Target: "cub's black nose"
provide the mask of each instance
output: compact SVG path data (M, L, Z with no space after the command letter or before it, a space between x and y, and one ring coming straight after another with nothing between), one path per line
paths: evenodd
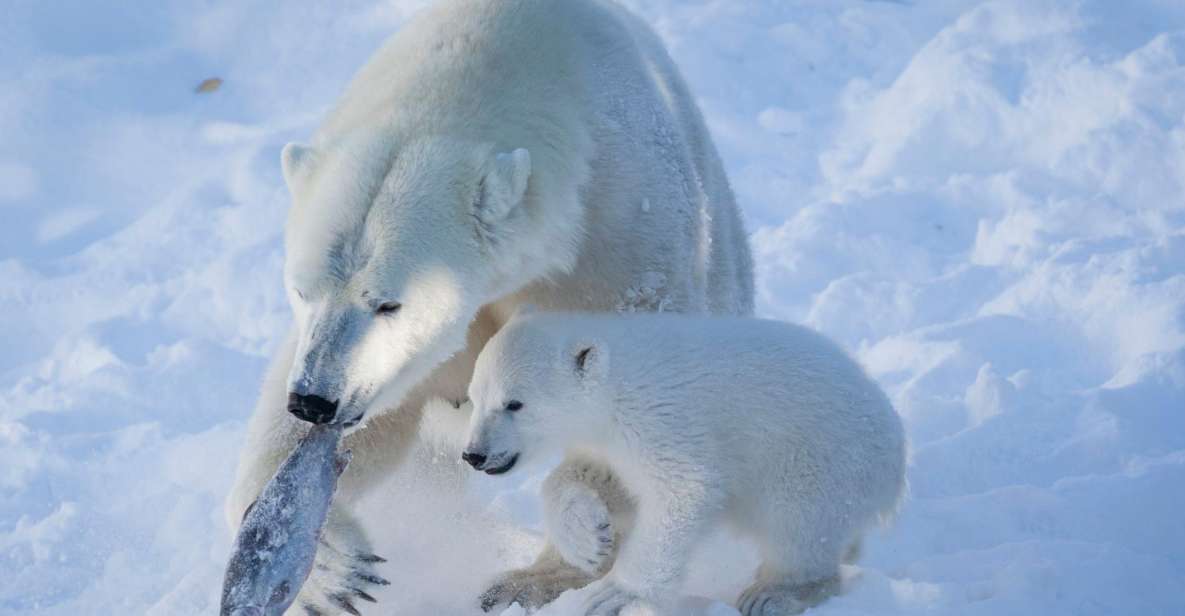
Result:
M462 460L470 464L475 469L480 470L487 458L486 456L481 454L468 452L464 452L462 455Z
M300 419L316 424L324 424L329 423L335 418L338 404L336 401L331 401L316 395L305 395L290 393L288 399L288 411Z

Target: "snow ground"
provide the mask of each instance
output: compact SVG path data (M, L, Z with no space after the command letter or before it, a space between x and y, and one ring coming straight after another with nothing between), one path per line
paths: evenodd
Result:
M1083 1L629 0L664 36L705 110L753 232L762 315L808 323L841 340L891 393L912 438L911 496L896 525L872 538L844 593L811 614L1185 614L1185 166L1185 5L1175 0ZM208 614L214 611L228 546L221 510L257 381L289 318L280 285L280 233L287 200L276 162L282 143L307 136L356 66L422 2L54 3L15 1L0 22L0 398L0 614ZM368 614L466 614L485 577L531 556L537 523L536 474L520 482L464 475L466 490L427 490L421 477L398 477L366 507L395 583ZM753 555L720 536L697 563L688 592L728 602L746 581ZM219 91L198 96L192 89L211 75L225 80ZM734 614L722 604L693 599L696 612ZM453 476L456 466L437 455L435 474Z

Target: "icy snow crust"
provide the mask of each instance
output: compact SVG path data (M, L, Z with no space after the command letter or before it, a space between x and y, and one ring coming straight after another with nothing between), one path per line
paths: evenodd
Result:
M816 614L1185 614L1185 144L1185 4L1173 0L945 2L630 0L666 40L703 106L749 221L759 272L759 313L819 327L855 354L890 394L912 438L911 495L895 527L871 536L859 566L848 569L846 593L811 611ZM213 614L231 541L220 512L259 378L289 319L281 287L281 233L287 198L277 167L282 143L306 137L354 70L422 1L317 3L304 0L275 4L181 2L156 5L16 3L0 24L0 348L0 614ZM390 585L370 614L476 614L474 599L489 576L529 561L539 544L536 489L545 468L494 479L459 469L442 424L433 443L365 507ZM693 562L687 612L723 616L756 562L751 549L720 535ZM225 81L214 93L194 94L197 83L215 75Z

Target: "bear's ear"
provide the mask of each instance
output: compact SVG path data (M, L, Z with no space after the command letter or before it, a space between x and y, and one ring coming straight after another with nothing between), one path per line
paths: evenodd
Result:
M315 152L312 147L294 142L286 145L283 149L281 155L282 172L286 182L290 189L294 187L298 179L307 173L315 158Z
M604 374L607 369L608 361L608 355L603 345L588 341L584 341L572 346L571 359L573 368L580 379L598 378Z
M509 152L496 154L491 162L489 169L480 184L480 193L475 205L477 218L485 225L491 225L505 218L516 207L521 203L525 194L531 172L531 158L527 149L519 148Z

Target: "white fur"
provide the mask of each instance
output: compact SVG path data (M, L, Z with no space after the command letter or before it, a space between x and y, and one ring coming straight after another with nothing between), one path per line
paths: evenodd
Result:
M351 529L349 505L400 462L417 429L426 399L463 400L476 353L524 301L546 309L750 313L753 301L752 272L746 237L725 176L693 99L656 37L639 20L605 0L445 0L422 13L388 41L360 71L309 144L287 146L280 161L294 201L286 229L285 279L297 326L276 357L259 398L227 513L232 527L306 427L284 411L289 391L340 401L338 421L365 420L346 438L355 458L339 485L337 517ZM529 576L552 579L543 595L556 595L581 577L550 548ZM328 538L345 544L342 559L318 563L334 571L362 567L348 556L364 542L353 532L335 538L332 526ZM573 460L561 475L580 482L585 461ZM403 304L398 312L379 316L374 309L389 301ZM556 523L550 534L579 533L580 525ZM320 585L348 589L356 579L323 580ZM327 602L305 592L301 601L323 607ZM561 542L587 545L587 537L561 538ZM556 490L557 498L581 494L580 490Z
M866 526L893 514L904 488L905 448L902 424L884 394L835 344L805 328L774 321L665 315L613 316L539 313L515 318L487 344L478 359L469 392L474 408L467 451L487 456L486 468L514 467L559 449L599 460L609 467L636 501L637 522L608 575L583 591L588 615L615 614L636 600L669 608L692 547L713 524L728 523L757 539L763 559L758 581L741 598L739 608L747 616L796 613L836 591L840 562L853 550ZM594 503L584 507L585 523L607 528L607 517ZM507 409L510 400L523 405L518 411Z

